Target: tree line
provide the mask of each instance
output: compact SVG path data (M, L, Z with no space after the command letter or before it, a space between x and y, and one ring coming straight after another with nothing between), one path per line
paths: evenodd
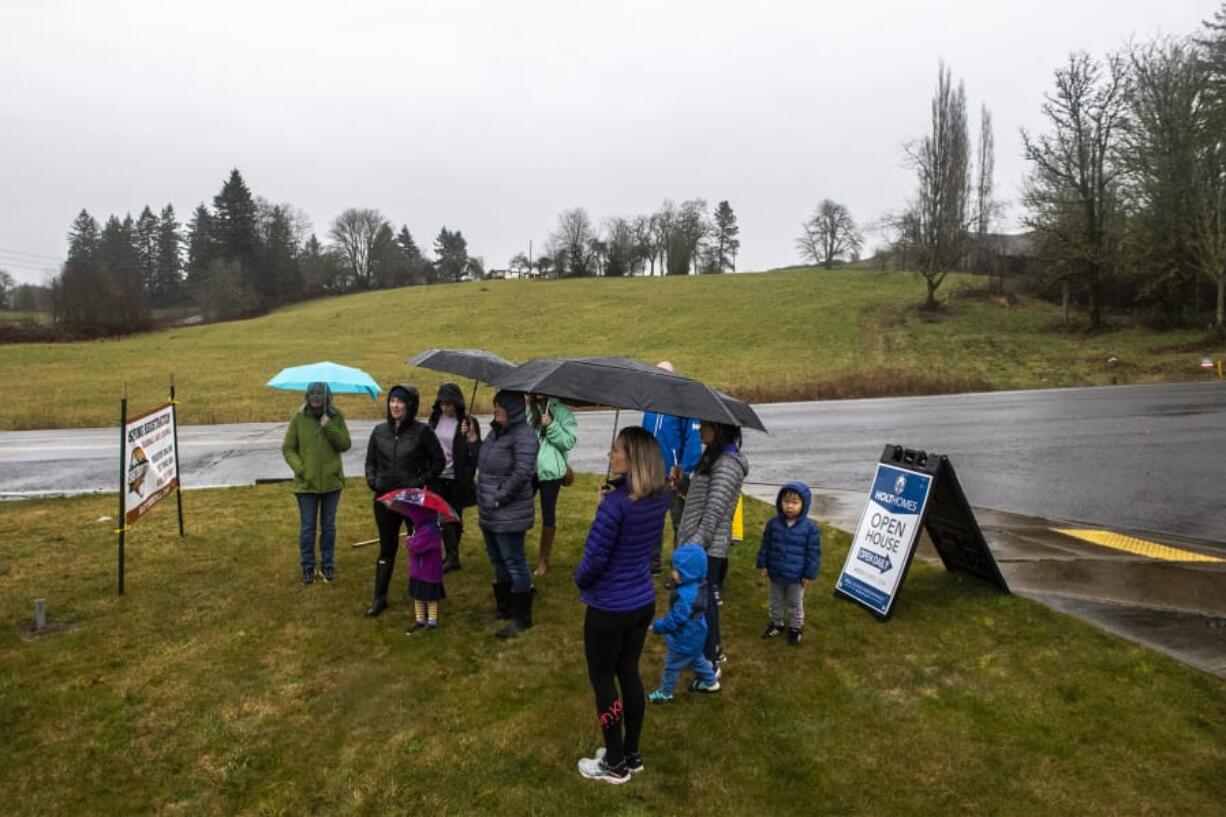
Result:
M290 204L273 204L253 194L236 168L213 198L211 208L201 203L183 226L169 203L157 214L147 205L137 218L110 216L102 226L84 209L69 227L67 261L51 285L51 306L56 323L68 328L115 332L133 332L150 326L153 308L194 307L213 320L254 315L286 303L324 295L437 282L481 274L481 260L470 256L463 232L442 227L434 244L436 260L423 254L405 225L397 231L378 210L349 208L334 218L324 245L311 230L310 219Z
M720 201L708 216L706 200L690 199L678 206L671 200L665 200L656 212L629 217L621 216L607 218L598 226L583 207L569 209L560 214L540 256L533 258L518 252L509 262L510 270L516 274L548 277L710 274L735 271L740 242L736 216L728 201Z
M1212 329L1226 334L1226 4L1222 5L1199 31L1187 36L1156 38L1098 58L1076 51L1053 73L1054 87L1043 97L1041 130L1019 134L1028 170L1021 199L1023 235L1012 250L994 230L1005 206L993 197L995 143L990 110L980 107L978 139L972 144L965 86L941 63L927 133L903 147L916 181L913 194L903 207L868 224L887 238L875 255L881 265L916 270L926 283L925 306L936 308L938 290L950 270L997 273L999 286L1008 267L1026 273L1020 280L1030 291L1063 303L1066 326L1073 305L1085 309L1091 330L1102 327L1106 308L1147 311L1160 326L1175 327L1197 323L1212 304ZM796 245L803 259L830 269L838 259L857 260L865 238L845 205L824 198L803 226Z

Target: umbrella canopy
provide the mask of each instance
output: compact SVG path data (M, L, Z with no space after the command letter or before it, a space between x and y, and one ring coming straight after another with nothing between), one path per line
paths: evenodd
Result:
M602 405L623 409L636 409L693 418L766 431L761 421L747 404L723 394L698 381L629 358L608 356L573 358L538 358L520 365L493 381L493 385L505 389L549 395L573 404Z
M490 351L479 349L448 349L432 348L424 351L405 361L410 365L489 383L493 382L499 376L514 368L515 364Z
M417 526L437 521L441 515L443 523L459 522L460 518L444 498L436 493L425 488L407 488L390 491L379 497L378 501L390 509L407 517Z
M366 393L373 401L381 391L379 384L369 375L360 369L344 366L328 361L285 368L266 383L268 387L286 390L305 391L312 382L319 382L327 384L333 393Z

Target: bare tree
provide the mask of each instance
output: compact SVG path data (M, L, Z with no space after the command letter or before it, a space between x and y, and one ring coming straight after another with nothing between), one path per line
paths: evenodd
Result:
M591 255L591 245L596 236L590 217L584 208L577 207L559 214L558 223L552 239L559 252L554 253L555 262L564 254L570 275L590 275L593 259ZM560 275L565 271L560 263L557 268Z
M388 222L378 210L350 208L342 212L334 221L330 231L330 235L354 285L360 288L368 288L373 284L372 263L372 254L381 230Z
M684 201L673 218L667 241L667 264L666 271L668 275L686 275L697 271L696 267L702 257L700 251L704 240L709 234L711 229L706 217L706 202L700 198Z
M1101 326L1103 292L1106 279L1115 272L1122 229L1122 214L1119 185L1121 169L1113 158L1119 145L1120 128L1124 121L1128 81L1125 63L1117 54L1108 58L1104 66L1084 53L1073 53L1066 64L1055 72L1056 92L1046 95L1042 109L1051 131L1034 137L1023 129L1024 157L1033 165L1024 196L1028 212L1023 222L1038 233L1045 258L1066 271L1064 282L1080 281L1086 287L1092 329Z
M863 246L863 238L846 206L827 198L819 202L811 216L802 223L802 234L796 241L797 247L804 258L814 264L820 264L827 270L832 269L835 259L858 252Z
M605 224L605 237L604 244L606 255L604 274L608 276L626 276L632 274L641 257L634 225L629 219L616 217L607 220Z
M659 259L660 271L661 275L667 274L668 268L669 240L674 230L677 217L677 208L671 200L665 199L656 213L651 216L652 238L653 251L652 256L652 270L654 275L655 259Z
M996 215L997 205L993 199L994 177L994 137L991 114L985 105L981 106L980 129L978 144L978 162L975 175L975 208L974 212L975 242L973 257L978 271L988 273L990 286L995 257L990 239L992 223ZM1000 287L1003 292L1003 267L1001 271Z
M961 81L954 87L950 70L942 61L939 67L937 89L931 104L931 132L917 143L906 148L918 180L918 188L907 223L914 233L909 239L918 256L920 272L927 284L926 308L936 308L935 293L949 272L965 256L971 178L965 90Z

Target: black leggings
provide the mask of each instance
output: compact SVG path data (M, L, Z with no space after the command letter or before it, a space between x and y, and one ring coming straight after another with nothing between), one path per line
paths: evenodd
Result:
M707 582L708 594L706 616L706 620L708 627L707 639L704 646L704 654L706 658L714 663L722 644L720 628L719 606L715 595L721 588L723 580L727 573L728 561L727 557L714 557L708 556L708 565Z
M543 527L556 527L556 509L562 484L562 478L553 480L542 480L538 482L541 510L541 523Z
M605 761L610 766L621 766L626 755L638 752L646 705L645 691L640 677L638 664L654 613L654 601L637 610L625 612L605 612L588 606L584 623L584 642L589 678L595 693L597 713L604 737L606 750ZM622 698L617 698L619 686Z
M399 533L402 525L410 532L412 527L407 518L397 512L390 510L376 499L373 504L374 514L379 536L380 558L395 564L396 554L400 546Z

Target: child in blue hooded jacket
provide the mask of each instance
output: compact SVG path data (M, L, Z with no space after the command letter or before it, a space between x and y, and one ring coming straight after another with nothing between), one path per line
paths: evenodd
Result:
M708 693L720 690L718 677L712 663L703 655L707 634L706 611L708 595L706 586L707 566L706 552L697 544L690 543L676 549L672 556L674 589L671 596L669 614L653 622L652 629L657 634L665 634L668 648L659 689L649 693L648 700L657 703L671 701L678 677L683 669L691 668L696 676L690 691Z
M793 646L800 645L804 621L804 585L817 577L820 568L821 546L819 527L807 517L811 502L811 491L804 482L789 482L780 489L776 501L777 514L768 521L763 532L757 558L757 566L762 575L770 580L770 620L761 638L772 639L783 633L785 606L788 614L788 643Z

